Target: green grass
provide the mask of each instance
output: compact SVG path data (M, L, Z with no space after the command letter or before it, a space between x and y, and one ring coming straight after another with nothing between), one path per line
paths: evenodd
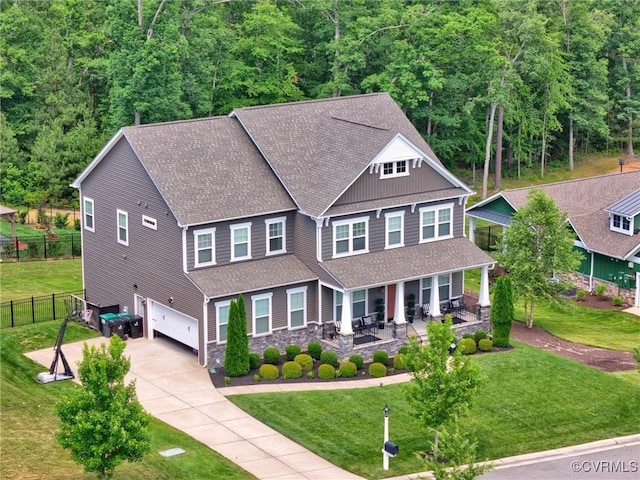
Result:
M11 300L16 300L35 296L48 295L65 292L82 290L82 272L80 259L72 259L70 260L40 261L29 262L0 263L0 303Z
M561 306L538 302L534 309L534 325L539 326L556 336L572 342L603 348L626 351L630 351L636 346L640 345L640 317L623 311L594 309L571 304ZM516 307L516 319L524 322L524 311L520 303Z
M479 451L478 460L493 459L635 433L640 422L640 389L633 381L604 373L558 356L518 343L513 351L473 357L473 361L478 362L487 381L478 396L471 413L461 421L462 428L478 440ZM432 435L417 423L405 398L403 385L385 385L367 389L248 395L228 397L238 406L263 422L335 464L364 477L373 479L401 475L424 470L423 462L413 453L424 451ZM390 406L390 439L400 446L400 455L392 460L389 471L383 471L379 462L383 420L382 409L386 403Z
M0 374L1 408L0 423L1 435L0 478L37 478L42 480L68 478L87 480L96 476L84 474L82 468L71 460L69 454L56 443L54 436L58 423L53 411L53 406L61 394L79 386L71 382L59 382L43 385L35 382L35 376L46 369L23 356L21 352L52 346L58 333L60 322L47 322L0 331L0 351L1 367ZM152 450L140 463L132 464L125 463L116 469L116 478L121 480L154 479L185 479L202 478L249 479L254 477L187 435L155 419L151 422ZM76 341L95 336L96 332L75 324L69 324L65 338L67 342ZM173 447L183 448L187 454L169 458L161 457L158 452Z

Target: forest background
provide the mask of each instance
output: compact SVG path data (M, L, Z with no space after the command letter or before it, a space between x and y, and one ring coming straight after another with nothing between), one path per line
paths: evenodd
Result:
M482 195L486 196L490 170L494 188L500 188L502 177L534 173L542 177L550 164L572 170L576 159L598 151L634 157L633 141L640 119L640 0L236 0L0 0L0 203L14 206L77 205L77 193L68 186L120 127L228 114L237 107L385 91L391 94L447 167L455 171L483 171Z

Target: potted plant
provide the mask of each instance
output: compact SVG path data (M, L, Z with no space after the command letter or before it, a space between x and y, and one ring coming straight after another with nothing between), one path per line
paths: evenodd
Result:
M375 306L376 314L376 319L378 323L378 328L380 329L384 329L384 323L385 311L384 302L383 298L378 298L375 302L376 308Z
M413 323L413 318L415 314L415 295L412 293L407 296L407 319L409 323Z

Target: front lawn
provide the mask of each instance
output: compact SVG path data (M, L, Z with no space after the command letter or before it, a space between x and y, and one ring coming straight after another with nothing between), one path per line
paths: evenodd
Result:
M640 422L640 390L632 381L595 370L553 354L519 343L513 351L474 356L473 361L479 363L488 381L481 391L469 416L461 421L462 428L478 439L479 459L493 459L635 433ZM337 465L367 478L376 479L425 470L422 461L413 453L424 451L432 434L424 430L412 416L403 392L404 385L385 385L382 378L382 386L366 389L358 389L288 393L243 395L228 397L237 405L270 426ZM386 403L390 408L390 439L400 446L400 455L390 460L390 471L382 471L381 447L383 419L382 409Z
M79 386L69 381L41 385L35 381L35 376L46 369L25 357L20 353L54 345L60 322L44 322L39 324L7 329L0 332L0 359L2 367L0 371L0 428L1 434L0 478L50 480L68 478L85 480L94 479L95 475L84 474L83 469L72 461L68 452L59 447L54 437L59 422L53 411L53 406L61 394ZM235 480L255 478L248 473L189 436L153 418L151 424L152 450L140 463L130 464L126 463L117 468L115 478L121 480L219 478ZM97 332L75 324L69 324L65 338L67 342L76 341L96 336ZM175 447L183 448L187 453L174 457L164 458L157 452ZM72 369L77 372L77 367L73 364Z

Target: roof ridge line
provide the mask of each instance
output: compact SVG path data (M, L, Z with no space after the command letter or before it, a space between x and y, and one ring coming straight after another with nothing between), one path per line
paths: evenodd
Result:
M391 129L363 123L352 120L341 118L339 117L331 116L330 119L344 122L356 125L364 126L367 127L383 131L391 131Z

